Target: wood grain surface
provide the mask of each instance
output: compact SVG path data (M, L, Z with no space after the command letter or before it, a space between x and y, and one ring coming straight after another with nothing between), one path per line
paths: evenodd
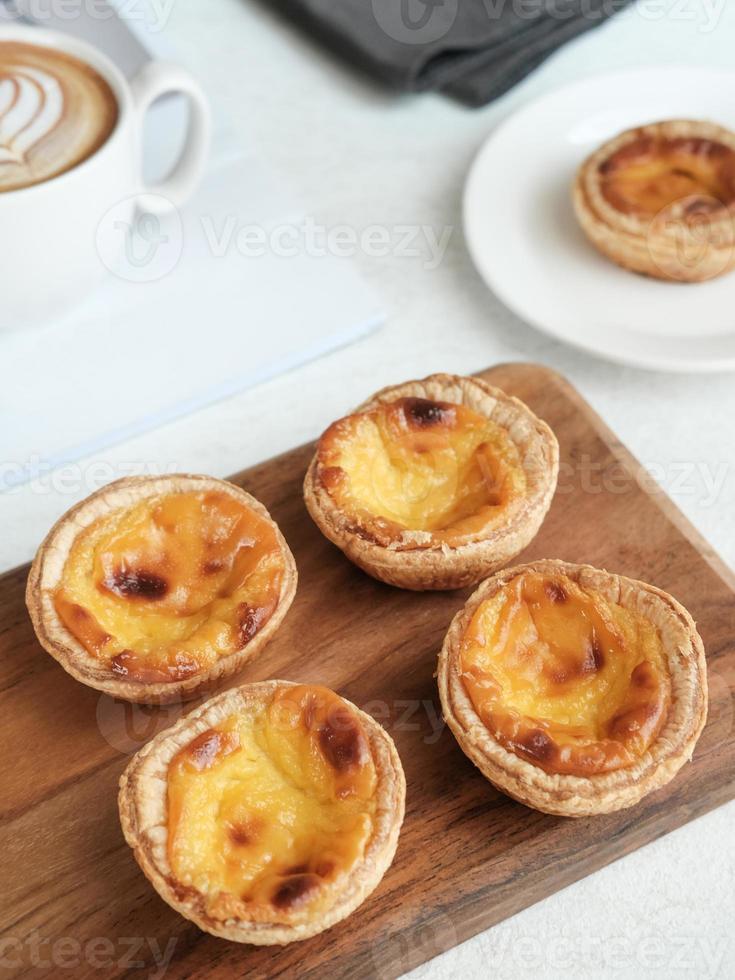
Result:
M735 681L735 578L662 493L649 488L642 469L568 383L542 366L505 364L481 375L524 400L556 430L562 459L559 489L542 531L521 558L551 557L590 563L657 584L683 601L697 621L707 649L710 678L710 718L693 760L670 785L630 811L581 821L560 820L525 808L496 792L467 760L442 722L433 672L442 637L466 593L414 594L379 584L357 570L315 529L302 504L301 483L312 448L304 446L234 477L267 505L292 547L301 576L296 600L281 630L262 657L243 672L242 681L276 677L330 685L377 718L393 734L407 774L407 814L395 862L376 891L351 918L318 937L283 948L252 948L209 937L168 908L144 878L122 838L116 804L117 781L129 754L182 713L179 707L150 708L117 702L73 681L37 644L22 601L27 567L0 577L0 728L3 743L0 842L2 857L0 971L6 975L204 977L393 978L497 922L735 796L735 755L732 694ZM370 392L355 392L356 404Z

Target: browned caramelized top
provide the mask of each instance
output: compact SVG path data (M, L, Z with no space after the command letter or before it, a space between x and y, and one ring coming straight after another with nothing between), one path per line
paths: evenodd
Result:
M550 773L588 776L629 766L647 750L665 723L670 699L670 678L659 632L650 621L559 573L550 576L531 570L522 572L477 608L462 640L460 655L461 678L477 713L495 739L512 752Z
M54 600L59 619L88 652L120 677L147 683L179 681L213 665L220 658L243 648L270 618L278 602L285 563L273 523L242 501L221 490L167 494L148 498L98 519L78 535L69 554Z
M317 451L317 480L352 523L356 532L387 546L408 531L425 532L432 540L453 543L464 536L479 533L504 518L510 505L525 493L526 479L519 453L508 433L496 423L463 405L412 397L397 399L349 416L333 424L321 437Z
M735 151L720 142L698 137L665 138L641 133L611 155L600 167L601 192L608 203L621 213L653 218L672 205L679 204L692 210L712 212L726 209L735 203Z
M215 918L238 918L256 921L294 922L327 906L337 888L363 855L372 831L377 777L369 742L356 711L330 690L309 686L283 686L266 705L252 706L203 732L178 752L170 764L168 780L168 860L180 886L197 890L205 896L208 913Z

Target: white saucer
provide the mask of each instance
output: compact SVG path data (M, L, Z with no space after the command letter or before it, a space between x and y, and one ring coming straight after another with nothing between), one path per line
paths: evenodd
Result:
M464 200L464 221L467 244L480 273L497 296L524 320L551 335L606 358L642 367L682 372L735 370L735 273L704 284L686 285L655 281L627 272L598 254L579 230L571 204L570 189L576 169L593 149L625 128L669 118L708 119L735 130L735 71L662 67L593 77L555 91L522 108L494 131L477 156L467 181Z

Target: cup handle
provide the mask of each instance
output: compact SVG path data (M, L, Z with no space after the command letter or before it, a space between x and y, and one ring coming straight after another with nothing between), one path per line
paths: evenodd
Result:
M130 82L138 118L139 143L142 144L143 122L145 114L156 99L166 94L181 93L187 97L190 109L188 133L180 157L169 174L158 183L142 188L138 202L141 209L149 213L162 215L183 204L192 194L204 171L210 146L211 124L209 104L200 86L186 70L174 64L161 61L148 62ZM137 166L142 172L142 145L137 148L138 156Z

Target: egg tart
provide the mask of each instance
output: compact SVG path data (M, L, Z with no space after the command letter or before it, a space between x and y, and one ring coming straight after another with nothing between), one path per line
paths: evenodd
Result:
M556 485L559 461L558 444L550 428L522 402L476 378L439 374L382 390L348 416L332 424L321 437L305 478L304 492L307 508L324 535L339 547L349 559L378 580L411 590L452 589L475 584L519 553L535 536L548 510Z
M294 560L284 538L262 504L235 485L206 476L176 475L122 479L100 490L66 513L54 526L39 549L30 572L25 600L40 644L75 678L94 688L131 701L156 703L189 698L217 681L233 674L260 651L277 629L294 598L297 576Z
M574 207L582 229L598 250L624 268L660 279L690 282L709 280L735 268L735 133L709 122L675 120L639 127L623 133L594 152L579 169L573 192Z
M230 940L261 945L285 944L315 935L351 914L378 885L393 859L404 814L406 780L392 739L376 721L327 688L274 680L246 685L215 697L144 746L130 762L120 781L119 807L124 834L146 876L166 902L205 931Z
M691 616L673 597L652 586L593 568L556 561L541 561L502 571L481 584L452 623L439 657L438 680L444 716L464 752L496 787L526 805L556 815L583 816L626 808L670 781L691 755L705 722L707 710L707 681L704 648Z

